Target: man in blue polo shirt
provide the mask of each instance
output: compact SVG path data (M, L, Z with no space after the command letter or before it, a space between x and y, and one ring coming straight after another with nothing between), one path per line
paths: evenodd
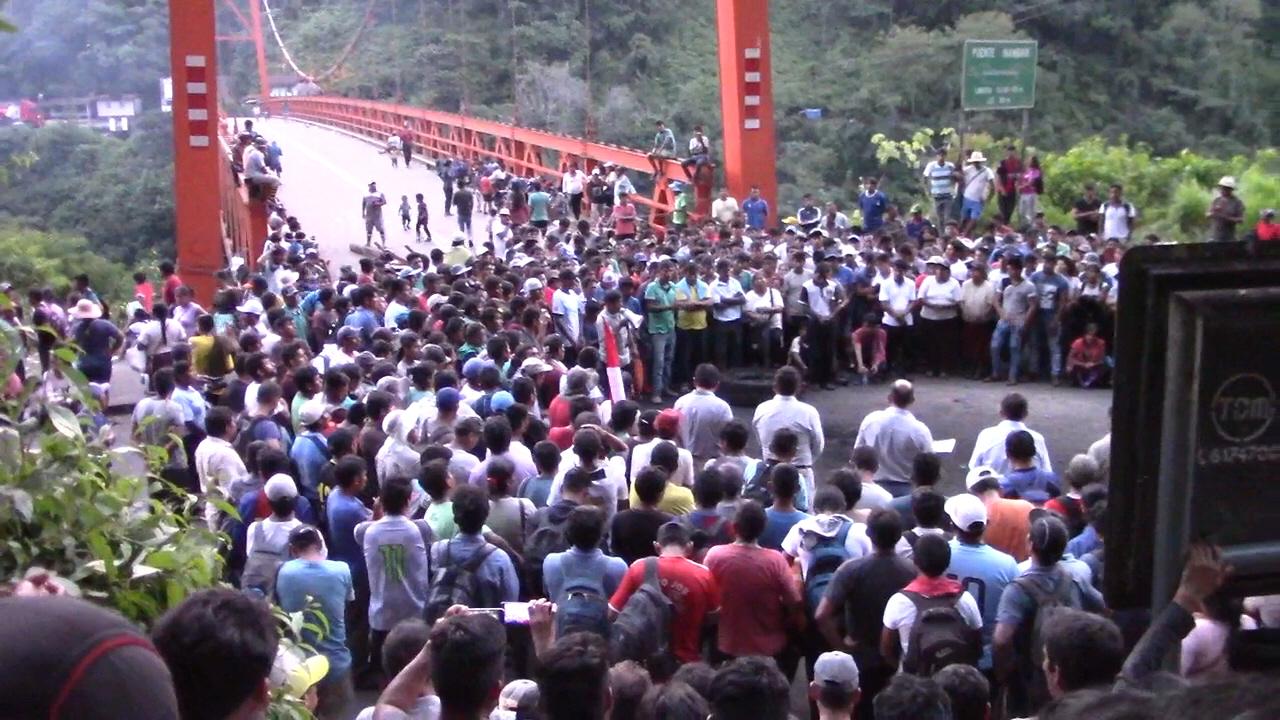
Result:
M741 208L744 214L747 227L758 230L764 229L767 223L770 209L767 201L761 197L759 186L752 186L748 198L743 201Z
M957 530L956 538L951 541L951 560L945 576L959 582L976 600L983 618L983 653L978 668L988 672L992 668L991 643L1001 597L1005 587L1020 574L1015 558L984 543L983 538L988 517L985 503L975 495L963 493L947 499L944 508Z
M884 223L884 215L888 205L887 197L878 188L878 178L871 177L866 179L864 192L859 196L859 203L863 219L863 227L865 231L873 233L880 229Z

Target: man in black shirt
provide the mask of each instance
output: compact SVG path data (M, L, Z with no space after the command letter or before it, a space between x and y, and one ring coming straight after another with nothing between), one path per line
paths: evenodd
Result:
M1092 182L1085 185L1084 196L1076 200L1073 206L1072 215L1075 220L1077 232L1083 235L1097 234L1099 227L1101 202L1097 195L1096 188Z
M639 559L657 555L656 542L658 529L664 524L674 519L671 515L661 511L656 507L663 497L667 482L667 475L662 469L651 465L641 470L635 481L635 488L639 501L639 507L619 512L613 520L610 535L611 551L630 565Z
M835 574L815 613L815 620L826 641L832 649L847 651L853 656L861 672L861 696L856 717L868 717L875 696L896 672L896 667L881 656L878 647L885 607L889 599L915 578L915 569L912 563L898 556L894 550L902 534L902 520L894 510L876 510L871 513L866 527L874 550L872 554L844 563ZM839 631L837 618L843 618L844 632Z
M465 180L459 180L451 202L455 208L460 231L470 236L472 214L474 207L474 195L468 186Z

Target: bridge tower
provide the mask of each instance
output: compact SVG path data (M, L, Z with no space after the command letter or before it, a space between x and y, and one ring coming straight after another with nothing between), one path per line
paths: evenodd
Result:
M217 55L214 0L170 0L170 57L173 87L175 226L179 272L201 302L210 302L216 288L215 273L224 266L223 230L220 192L222 164L228 162L221 149L219 126Z
M777 150L771 77L771 59L768 0L717 0L716 9L723 130L723 166L727 188L740 201L746 197L752 185L759 185L762 196L769 202L773 223L778 220L776 161Z

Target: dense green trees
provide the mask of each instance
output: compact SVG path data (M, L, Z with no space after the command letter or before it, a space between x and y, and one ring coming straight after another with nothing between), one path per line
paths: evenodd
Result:
M131 137L123 140L72 126L50 126L37 130L29 128L0 129L0 164L6 165L7 180L0 184L0 217L33 229L82 235L100 258L132 265L154 255L169 256L173 253L172 138L168 117L157 114L140 118ZM22 157L24 162L11 162L13 157Z
M859 176L885 173L889 190L901 197L918 187L909 167L878 164L871 136L908 137L921 127L959 126L959 51L966 38L1035 38L1041 45L1037 108L1032 112L1027 143L1043 155L1062 152L1095 136L1106 145L1132 147L1140 155L1174 158L1187 148L1206 158L1244 158L1222 166L1239 176L1257 149L1275 146L1280 128L1275 98L1280 90L1277 33L1261 0L1135 0L1119 4L1098 0L846 0L772 0L771 13L782 195L788 206L806 189L834 198L852 198ZM271 0L281 32L302 69L315 73L331 66L371 7L372 21L349 60L321 84L327 92L416 103L637 146L647 143L653 117L665 117L683 139L696 122L715 129L720 123L713 0L296 0ZM132 91L152 99L157 79L166 74L165 0L11 0L5 11L21 32L0 39L0 97ZM226 42L221 51L224 106L257 91L252 46ZM1017 138L1021 113L970 113L970 138ZM289 72L271 37L266 41L273 75ZM220 4L224 30L238 31L238 19ZM803 108L822 108L822 119L806 119Z
M1274 32L1266 30L1260 0L1136 1L1119 6L1099 0L1044 2L976 0L921 3L902 0L774 0L771 9L775 99L778 107L781 185L788 203L804 188L851 198L858 176L881 173L869 138L877 132L904 137L917 128L958 125L960 50L966 38L1035 38L1041 43L1038 106L1032 113L1027 143L1043 151L1062 150L1091 137L1141 145L1156 155L1172 156L1187 148L1226 158L1273 145L1280 130L1273 98L1280 87ZM684 136L695 123L719 124L713 0L658 0L641 4L609 0L387 0L374 5L376 29L367 34L349 63L325 85L327 91L376 98L400 97L420 104L509 120L638 146L646 142L649 120L663 116ZM328 67L364 10L365 0L276 0L277 16L286 41L304 69ZM1020 113L970 113L969 130L996 138L1015 138L1020 130ZM903 167L889 169L889 188L901 193L916 186ZM232 80L249 91L252 68L238 61ZM810 106L824 109L821 120L806 119L799 111Z

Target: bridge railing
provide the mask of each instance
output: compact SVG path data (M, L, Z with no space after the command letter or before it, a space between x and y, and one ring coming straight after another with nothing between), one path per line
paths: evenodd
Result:
M471 161L489 158L501 160L510 169L559 178L575 160L587 173L595 166L608 162L649 176L653 169L643 151L487 120L393 103L336 97L312 97L270 98L262 106L273 113L335 127L382 142L394 132L411 140L416 150L434 157L449 156ZM651 196L632 198L637 204L648 208L650 224L663 231L674 206L675 196L667 182L668 178L685 178L678 162L667 160L662 164L662 173L654 181ZM699 179L695 184L696 201L693 216L698 217L706 214L711 202L711 181Z
M250 199L249 188L232 166L235 137L228 131L219 136L223 160L219 165L224 254L229 264L232 257L241 257L252 271L262 251L268 232L266 209L262 201Z

